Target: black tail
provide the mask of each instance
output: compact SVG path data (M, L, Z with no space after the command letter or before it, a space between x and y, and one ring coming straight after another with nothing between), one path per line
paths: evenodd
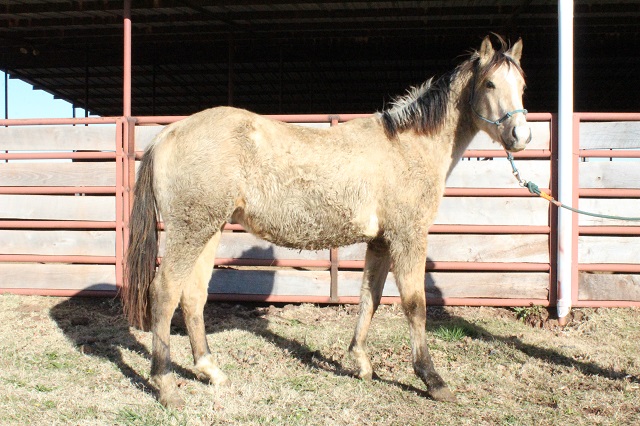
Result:
M155 275L156 263L158 252L158 236L156 202L153 187L153 165L154 151L152 145L145 153L142 159L134 192L134 201L129 226L129 247L126 255L125 278L122 293L122 299L125 315L132 326L148 331L151 324L151 307L149 297L149 289Z

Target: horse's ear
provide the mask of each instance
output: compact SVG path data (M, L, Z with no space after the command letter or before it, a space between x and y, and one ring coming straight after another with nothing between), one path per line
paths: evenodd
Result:
M522 53L523 44L522 39L519 39L509 50L507 53L515 60L519 63Z
M495 52L490 38L491 37L487 36L483 39L479 52L480 65L487 64L493 57Z

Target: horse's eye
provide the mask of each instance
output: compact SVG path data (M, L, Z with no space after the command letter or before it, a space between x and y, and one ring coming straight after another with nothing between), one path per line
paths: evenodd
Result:
M485 87L488 89L495 89L495 86L493 82L492 81L488 81L485 83Z

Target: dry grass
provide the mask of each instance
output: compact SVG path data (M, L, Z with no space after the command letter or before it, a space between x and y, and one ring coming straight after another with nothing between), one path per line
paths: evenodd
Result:
M429 345L437 367L459 397L459 404L436 403L426 398L410 364L410 348L406 322L398 307L382 307L374 320L369 346L378 379L367 383L350 376L351 362L344 356L355 321L355 307L319 307L308 305L277 307L210 304L206 310L210 343L221 365L233 381L229 387L216 388L197 381L190 369L192 362L188 340L179 321L175 321L172 349L177 377L188 406L182 411L166 410L157 403L149 383L150 334L128 329L121 316L118 301L89 299L70 299L1 295L0 306L0 424L153 425L268 424L354 425L405 424L544 425L638 424L640 420L640 355L638 351L640 309L579 310L579 318L562 331L547 321L544 328L534 328L517 319L514 310L491 308L429 308Z

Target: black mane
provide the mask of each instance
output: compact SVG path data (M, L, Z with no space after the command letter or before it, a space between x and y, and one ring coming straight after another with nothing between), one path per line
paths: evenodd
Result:
M389 137L396 137L398 133L412 128L420 134L431 134L437 132L441 128L448 110L450 91L450 86L455 71L440 77L434 81L430 79L421 86L411 88L405 96L397 98L393 101L392 107L384 111L381 116L385 131Z
M497 37L500 47L486 65L479 69L479 52L473 52L469 58L452 71L436 79L432 78L420 86L411 88L405 96L399 97L394 100L391 107L381 113L381 118L384 129L388 137L393 138L397 137L398 133L408 130L413 130L420 134L432 135L438 132L442 127L448 112L451 89L451 84L461 74L468 71L475 72L474 81L477 87L495 69L505 63L510 66L515 66L524 77L524 73L518 62L507 53L507 45L502 38Z

